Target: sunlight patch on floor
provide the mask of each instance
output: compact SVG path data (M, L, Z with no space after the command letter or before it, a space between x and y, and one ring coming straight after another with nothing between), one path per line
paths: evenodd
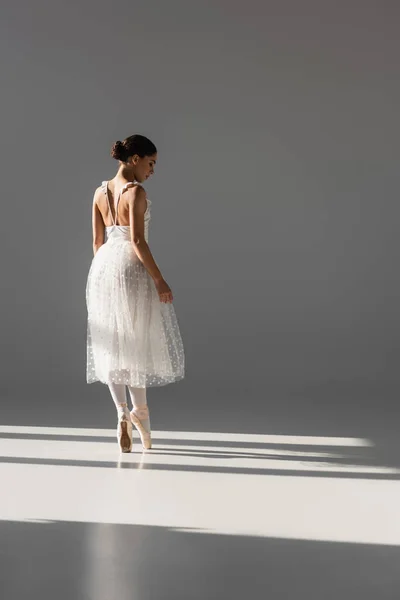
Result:
M154 448L144 453L136 436L132 454L119 453L114 430L1 426L0 431L0 474L2 485L0 500L0 519L37 522L64 521L150 525L182 530L221 534L396 545L400 544L400 482L392 475L400 473L400 469L372 463L370 441L356 438L326 438L322 437L257 435L226 433L153 431Z
M340 446L351 446L358 447L373 446L372 442L366 439L360 438L305 436L273 435L263 434L225 433L178 431L152 430L153 437L161 439L166 438L171 439L201 441L212 441L216 439L220 442L259 443L309 445ZM56 427L28 426L12 426L0 425L0 434L20 434L22 438L25 435L47 435L70 436L101 437L106 437L115 438L115 429L109 429L74 428Z

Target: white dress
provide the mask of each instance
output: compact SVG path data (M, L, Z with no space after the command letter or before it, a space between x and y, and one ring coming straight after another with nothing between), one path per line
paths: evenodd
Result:
M105 242L94 255L87 278L86 297L88 315L87 326L87 365L86 374L87 384L99 381L106 384L112 382L125 384L137 387L163 386L184 378L184 350L179 327L173 304L161 302L153 280L136 254L131 242L130 227L117 224L113 217L113 225L105 227ZM147 199L147 208L144 216L145 238L148 242L151 200ZM108 182L102 181L102 189L106 196L111 216L112 212L108 196ZM123 192L129 185L139 183L135 181L124 185L118 197L115 210L116 220L119 200Z

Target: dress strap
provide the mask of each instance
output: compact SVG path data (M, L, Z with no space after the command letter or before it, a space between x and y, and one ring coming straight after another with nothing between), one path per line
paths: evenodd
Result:
M114 219L112 212L110 203L109 199L108 188L108 181L105 181L104 184L103 190L104 190L110 213L113 225L115 226L116 224L116 219ZM117 214L116 212L116 216L117 218Z

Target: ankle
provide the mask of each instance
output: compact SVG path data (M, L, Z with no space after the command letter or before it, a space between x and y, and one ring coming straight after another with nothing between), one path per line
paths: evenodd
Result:
M123 415L127 416L129 420L130 414L129 409L127 405L127 403L123 403L119 405L118 405L117 409L118 417L122 416Z

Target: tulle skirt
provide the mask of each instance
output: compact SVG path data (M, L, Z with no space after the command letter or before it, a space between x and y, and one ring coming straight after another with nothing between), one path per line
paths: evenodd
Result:
M117 235L108 238L93 257L87 280L86 291L86 299L88 315L87 326L87 384L99 381L103 383L115 382L140 387L162 386L184 378L184 350L178 323L173 304L161 302L153 280L137 256L130 241Z

